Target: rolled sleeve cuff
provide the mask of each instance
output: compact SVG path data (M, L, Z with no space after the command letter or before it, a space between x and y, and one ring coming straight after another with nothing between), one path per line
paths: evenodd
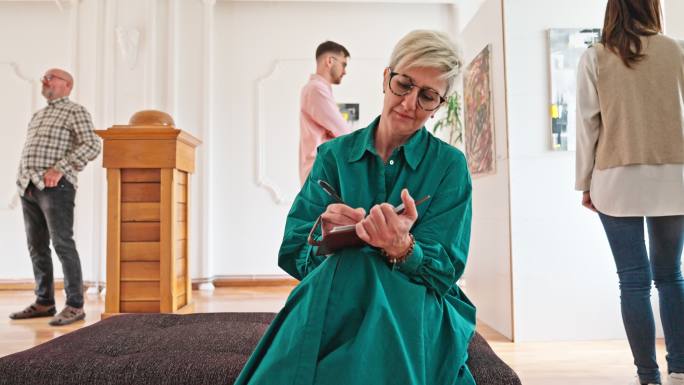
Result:
M575 186L575 190L584 192L585 191L589 191L590 189L591 181L590 177L585 179L577 180Z
M53 168L61 173L65 175L69 174L71 170L72 169L70 165L66 160L62 159L55 164Z
M297 268L301 276L302 277L294 277L300 280L310 273L311 271L317 267L316 254L319 246L307 245L302 249L302 256L299 260L297 264Z
M417 274L420 267L423 261L424 255L423 251L419 243L416 241L414 245L413 251L409 257L403 262L397 265L400 271L409 274Z

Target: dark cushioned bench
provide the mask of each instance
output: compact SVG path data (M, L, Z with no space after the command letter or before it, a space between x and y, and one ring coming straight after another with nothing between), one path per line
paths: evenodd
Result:
M0 384L117 385L145 384L154 385L232 384L262 335L274 317L274 313L203 313L184 315L162 314L132 314L115 316L75 331L24 351L0 358ZM520 381L512 369L499 359L480 335L476 333L469 348L469 367L478 385L519 385Z

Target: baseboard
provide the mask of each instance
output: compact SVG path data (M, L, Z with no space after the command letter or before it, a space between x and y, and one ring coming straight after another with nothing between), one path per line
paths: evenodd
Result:
M192 286L193 290L197 290L199 285L203 283L211 283L216 287L249 287L296 286L298 281L287 276L269 276L255 275L253 276L218 276L207 279L201 279L193 280ZM34 290L34 280L5 280L0 280L0 290ZM55 290L63 290L64 286L63 279L55 280ZM97 283L85 281L83 286L90 287ZM106 287L102 281L96 284L101 288Z
M35 284L34 280L24 279L16 280L6 279L4 280L0 279L0 290L34 290ZM54 281L55 290L64 290L64 283L62 279L58 279ZM84 287L87 288L95 285L95 283L91 281L84 281ZM103 287L103 283L99 283L99 287Z
M207 279L201 279L193 280L193 290L197 290L200 284L207 283L211 283L216 287L254 287L289 286L294 287L300 282L287 276L252 275L254 276L218 276Z
M0 280L0 290L33 290L34 288L35 282L31 280ZM60 289L58 290L63 290L63 281L55 281L55 290Z

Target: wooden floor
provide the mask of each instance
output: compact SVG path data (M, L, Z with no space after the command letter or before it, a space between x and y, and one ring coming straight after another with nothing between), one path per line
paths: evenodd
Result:
M488 341L497 354L518 373L524 385L628 385L634 376L631 355L626 341L555 342L511 343L485 325L479 323L478 330ZM85 310L87 315L85 320L72 325L60 327L52 327L47 324L49 318L15 321L8 319L7 314L21 309L33 301L33 292L25 291L0 291L0 356L18 352L98 321L104 309L104 298L96 295L87 295ZM282 306L292 286L277 287L266 287L219 288L210 293L198 291L193 291L193 300L195 304L195 312L231 312L278 311ZM658 341L660 367L664 370L664 342ZM63 293L57 296L58 309L65 303Z

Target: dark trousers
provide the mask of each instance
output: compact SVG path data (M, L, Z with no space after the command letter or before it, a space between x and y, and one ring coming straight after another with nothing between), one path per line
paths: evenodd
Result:
M51 241L61 263L63 269L65 288L67 299L65 304L77 308L82 308L84 303L82 273L79 257L73 237L73 231L75 196L76 192L74 186L63 177L56 187L40 190L30 183L21 199L29 253L31 258L36 284L35 293L37 298L36 303L43 305L55 305L53 267L50 246Z

